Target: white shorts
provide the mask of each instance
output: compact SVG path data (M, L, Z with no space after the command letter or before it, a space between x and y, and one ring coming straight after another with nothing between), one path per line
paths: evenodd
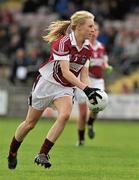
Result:
M40 77L40 78L37 83L38 84L35 84L33 89L32 90L31 94L28 100L28 104L34 108L39 110L43 110L47 107L51 107L53 105L53 101L58 98L65 96L72 96L73 98L73 88L71 87L65 87L59 84L57 84L50 82L46 80L42 77Z
M94 88L98 88L102 90L105 90L105 86L104 79L100 78L102 79L98 79L90 77L90 87Z
M81 89L77 88L76 88L74 92L74 97L75 99L79 104L86 103L88 100L87 96L85 94ZM104 79L102 79L90 78L90 87L94 88L98 88L102 90L106 89L105 88L104 83Z
M87 97L83 91L84 90L82 90L78 88L76 88L74 92L74 97L75 101L76 101L80 104L87 102L88 98Z

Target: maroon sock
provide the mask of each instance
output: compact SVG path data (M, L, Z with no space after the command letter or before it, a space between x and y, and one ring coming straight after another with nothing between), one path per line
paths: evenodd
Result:
M12 156L16 155L19 148L22 142L23 141L20 142L15 139L15 138L14 136L10 145L9 155L14 155Z
M80 142L81 140L85 140L84 139L85 130L78 130L78 134Z
M46 138L42 146L41 147L39 154L46 154L47 155L54 144L54 143L49 140Z

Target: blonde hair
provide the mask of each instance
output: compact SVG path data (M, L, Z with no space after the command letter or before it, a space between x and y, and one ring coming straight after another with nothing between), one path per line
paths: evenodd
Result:
M45 37L44 35L43 38L45 41L51 42L50 43L54 41L60 37L60 36L65 35L66 35L67 30L69 27L70 25L70 28L74 31L76 28L77 24L84 24L87 18L91 18L94 19L94 15L91 13L87 11L78 11L72 15L70 19L70 21L58 21L52 22L48 28L47 29L48 33Z

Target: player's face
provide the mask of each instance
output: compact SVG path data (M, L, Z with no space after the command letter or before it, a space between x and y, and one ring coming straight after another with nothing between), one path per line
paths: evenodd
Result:
M87 20L86 18L86 22L84 24L80 25L79 30L80 35L84 38L82 39L89 39L92 35L94 32L94 20L92 18L88 18Z
M99 29L98 25L95 25L94 28L94 33L91 35L94 36L97 40L97 38L99 34Z

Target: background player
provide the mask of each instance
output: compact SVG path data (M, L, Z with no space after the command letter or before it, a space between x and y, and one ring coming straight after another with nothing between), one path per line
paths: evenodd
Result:
M90 62L89 67L90 86L94 88L98 88L103 90L105 89L105 85L103 76L103 72L104 70L108 73L110 74L112 72L113 68L108 63L108 57L106 53L105 48L97 39L99 34L99 26L96 22L94 28L95 30L90 39L91 46L93 50L93 55ZM77 144L78 145L83 145L84 143L85 135L85 131L86 119L87 121L88 133L89 138L94 138L95 134L93 126L99 112L91 111L90 112L88 120L87 119L88 111L87 105L86 100L87 102L87 99L81 91L77 88L77 89L75 92L75 100L76 98L79 104L79 118L77 122L78 132L78 136L79 140Z

